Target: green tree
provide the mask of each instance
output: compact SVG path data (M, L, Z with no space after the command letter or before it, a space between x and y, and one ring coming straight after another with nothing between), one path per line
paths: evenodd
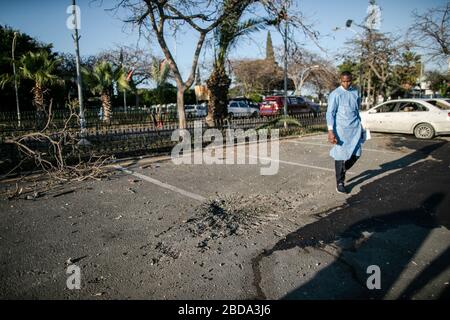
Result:
M408 92L413 88L420 76L421 62L421 56L412 51L408 49L400 55L398 63L393 67L393 75L392 80L389 84L390 95L398 96L401 91Z
M227 115L227 100L228 92L231 80L225 69L225 65L226 57L231 47L235 44L239 37L246 35L262 28L267 24L267 20L263 19L251 19L241 22L241 18L248 7L257 1L253 0L247 0L243 1L227 0L224 4L225 9L228 13L225 19L219 24L216 33L216 54L212 73L206 82L210 93L210 98L208 106L208 115L205 122L210 126L216 125L218 120L220 121Z
M267 34L266 47L266 59L275 63L275 58L274 49L273 47L271 35L269 30Z
M347 59L348 60L344 60L338 67L337 66L339 74L343 72L348 72L352 73L354 79L358 79L357 78L359 67L360 66L356 63L352 61Z
M111 97L114 83L117 83L117 89L122 91L131 89L126 78L126 74L121 67L114 68L110 62L104 61L99 61L91 71L85 68L82 68L83 77L86 84L90 89L93 94L100 95L100 99L102 104L103 119L106 123L110 121L111 113Z
M449 88L450 80L450 75L446 73L442 73L438 71L434 70L435 71L430 71L426 73L426 78L430 83L430 89L434 92L439 92L440 95L444 97L449 97L450 95L450 86Z
M16 71L19 72L20 57L30 52L46 51L49 55L50 59L54 59L54 54L51 53L52 44L43 44L26 34L6 26L0 25L0 76L2 80L9 80L4 83L0 92L0 99L2 107L2 110L15 110L15 97L13 76L12 55L12 47L13 39L16 33L16 43L14 53L16 65ZM30 80L21 78L19 89L19 98L21 110L29 109L33 101L32 96L27 94L33 89L34 82Z
M48 52L42 50L37 52L29 52L21 57L18 64L19 68L18 73L19 78L31 80L34 83L32 91L33 95L33 103L38 112L45 112L45 99L44 94L48 91L48 87L61 81L55 73L59 60L50 59ZM2 86L13 81L13 76L4 74L1 78L0 83Z
M156 87L154 91L155 96L156 100L156 104L163 104L168 103L165 94L167 90L173 88L173 86L168 87L166 84L169 76L170 70L169 63L165 60L159 60L153 57L151 67L150 74Z

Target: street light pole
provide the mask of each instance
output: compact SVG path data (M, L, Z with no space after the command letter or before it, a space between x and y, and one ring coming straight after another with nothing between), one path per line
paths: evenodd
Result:
M18 33L19 32L14 32L14 35L12 43L12 61L13 65L14 83L15 88L16 104L17 111L18 123L19 128L21 125L21 119L19 103L18 90L17 77L16 73L15 58L15 53L14 55L16 44L16 40Z
M83 102L82 85L82 81L80 68L80 64L79 41L80 37L78 34L77 13L75 0L72 0L72 14L74 21L74 29L73 39L75 44L76 58L77 85L78 89L78 96L80 108L79 114L80 120L80 124L81 138L79 142L80 145L86 145L90 144L85 137L86 133L85 122L84 107Z

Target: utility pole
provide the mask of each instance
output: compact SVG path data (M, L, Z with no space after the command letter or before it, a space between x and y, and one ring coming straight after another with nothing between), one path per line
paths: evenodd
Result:
M285 118L284 123L284 128L287 129L287 124L286 120L287 114L287 80L288 80L287 75L287 55L288 45L287 41L288 35L287 4L287 0L285 0L284 3L283 13L283 17L285 21L284 43L284 114Z
M12 43L12 61L13 65L14 83L15 88L16 104L17 110L18 124L19 128L21 125L21 118L19 104L18 90L17 79L15 61L15 55L14 55L16 44L16 40L18 33L19 32L14 32L14 35Z
M72 0L72 14L74 21L74 33L72 37L74 41L76 54L75 53L76 59L77 85L78 89L78 97L80 108L79 114L80 120L81 139L77 144L84 145L90 145L89 141L85 139L86 134L84 110L82 88L82 82L80 66L80 62L79 43L80 36L78 34L77 13L77 9L75 0Z

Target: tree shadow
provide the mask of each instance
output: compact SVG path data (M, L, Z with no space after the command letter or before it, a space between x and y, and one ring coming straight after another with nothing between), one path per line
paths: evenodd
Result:
M363 186L359 193L348 198L344 207L330 210L316 216L320 219L291 233L253 260L254 282L258 292L258 298L265 298L261 283L260 262L277 251L287 250L297 247L303 249L305 255L312 250L333 255L333 262L319 272L310 280L286 295L282 299L377 299L395 297L409 299L432 280L443 272L449 272L449 246L440 256L435 259L414 279L408 284L403 292L395 285L399 281L404 281L404 274L411 265L413 259L432 231L443 225L448 230L450 226L448 210L450 206L450 183L449 162L450 148L448 143L433 143L421 148L412 154L383 166L384 173L398 167L402 170L393 172ZM381 290L369 290L366 285L366 280L370 276L366 271L369 265L378 265L381 270ZM417 161L431 155L438 161ZM447 288L441 294L441 298L450 296ZM330 252L330 248L337 249Z

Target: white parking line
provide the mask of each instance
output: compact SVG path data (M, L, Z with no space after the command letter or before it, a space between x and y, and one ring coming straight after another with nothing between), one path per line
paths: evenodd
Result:
M327 135L322 135L318 136L314 136L298 137L304 140L322 140L326 141L327 139Z
M286 164L297 166L310 168L315 169L322 170L330 172L335 172L335 169L327 168L323 167L315 166L304 164L293 162L281 160L272 159L272 158L261 157L251 156L249 155L250 158L259 159L261 159L267 161L272 161L281 163ZM348 171L346 172L349 174L354 174L354 172Z
M272 161L285 164L297 166L304 167L321 170L332 172L335 172L335 170L330 168L315 166L300 163L274 159L265 157L255 156L248 155L249 158L258 159L260 159L266 161ZM229 148L233 148L238 145L245 144L247 143L238 143L233 146L229 146L225 147L225 150L228 150ZM191 157L193 151L186 153L186 155L182 155L181 157ZM286 140L278 140L272 140L274 141L278 141L282 142L285 141L290 142L292 141ZM354 172L349 171L346 173L350 174L354 174ZM258 141L256 142L252 142L255 143L259 143ZM205 150L209 148L207 147L206 146Z
M146 181L154 184L163 188L173 191L190 198L195 199L193 200L203 201L207 200L205 197L195 194L179 188L160 181L144 175L139 173L128 170L118 165L115 168L122 171L126 173L134 176Z
M325 144L309 142L299 141L286 140L286 142L298 144L302 144L318 146L327 147L331 148L331 144ZM364 148L361 150L366 151L377 152L393 154L404 154L400 152L387 151L385 150L381 150L366 148Z

